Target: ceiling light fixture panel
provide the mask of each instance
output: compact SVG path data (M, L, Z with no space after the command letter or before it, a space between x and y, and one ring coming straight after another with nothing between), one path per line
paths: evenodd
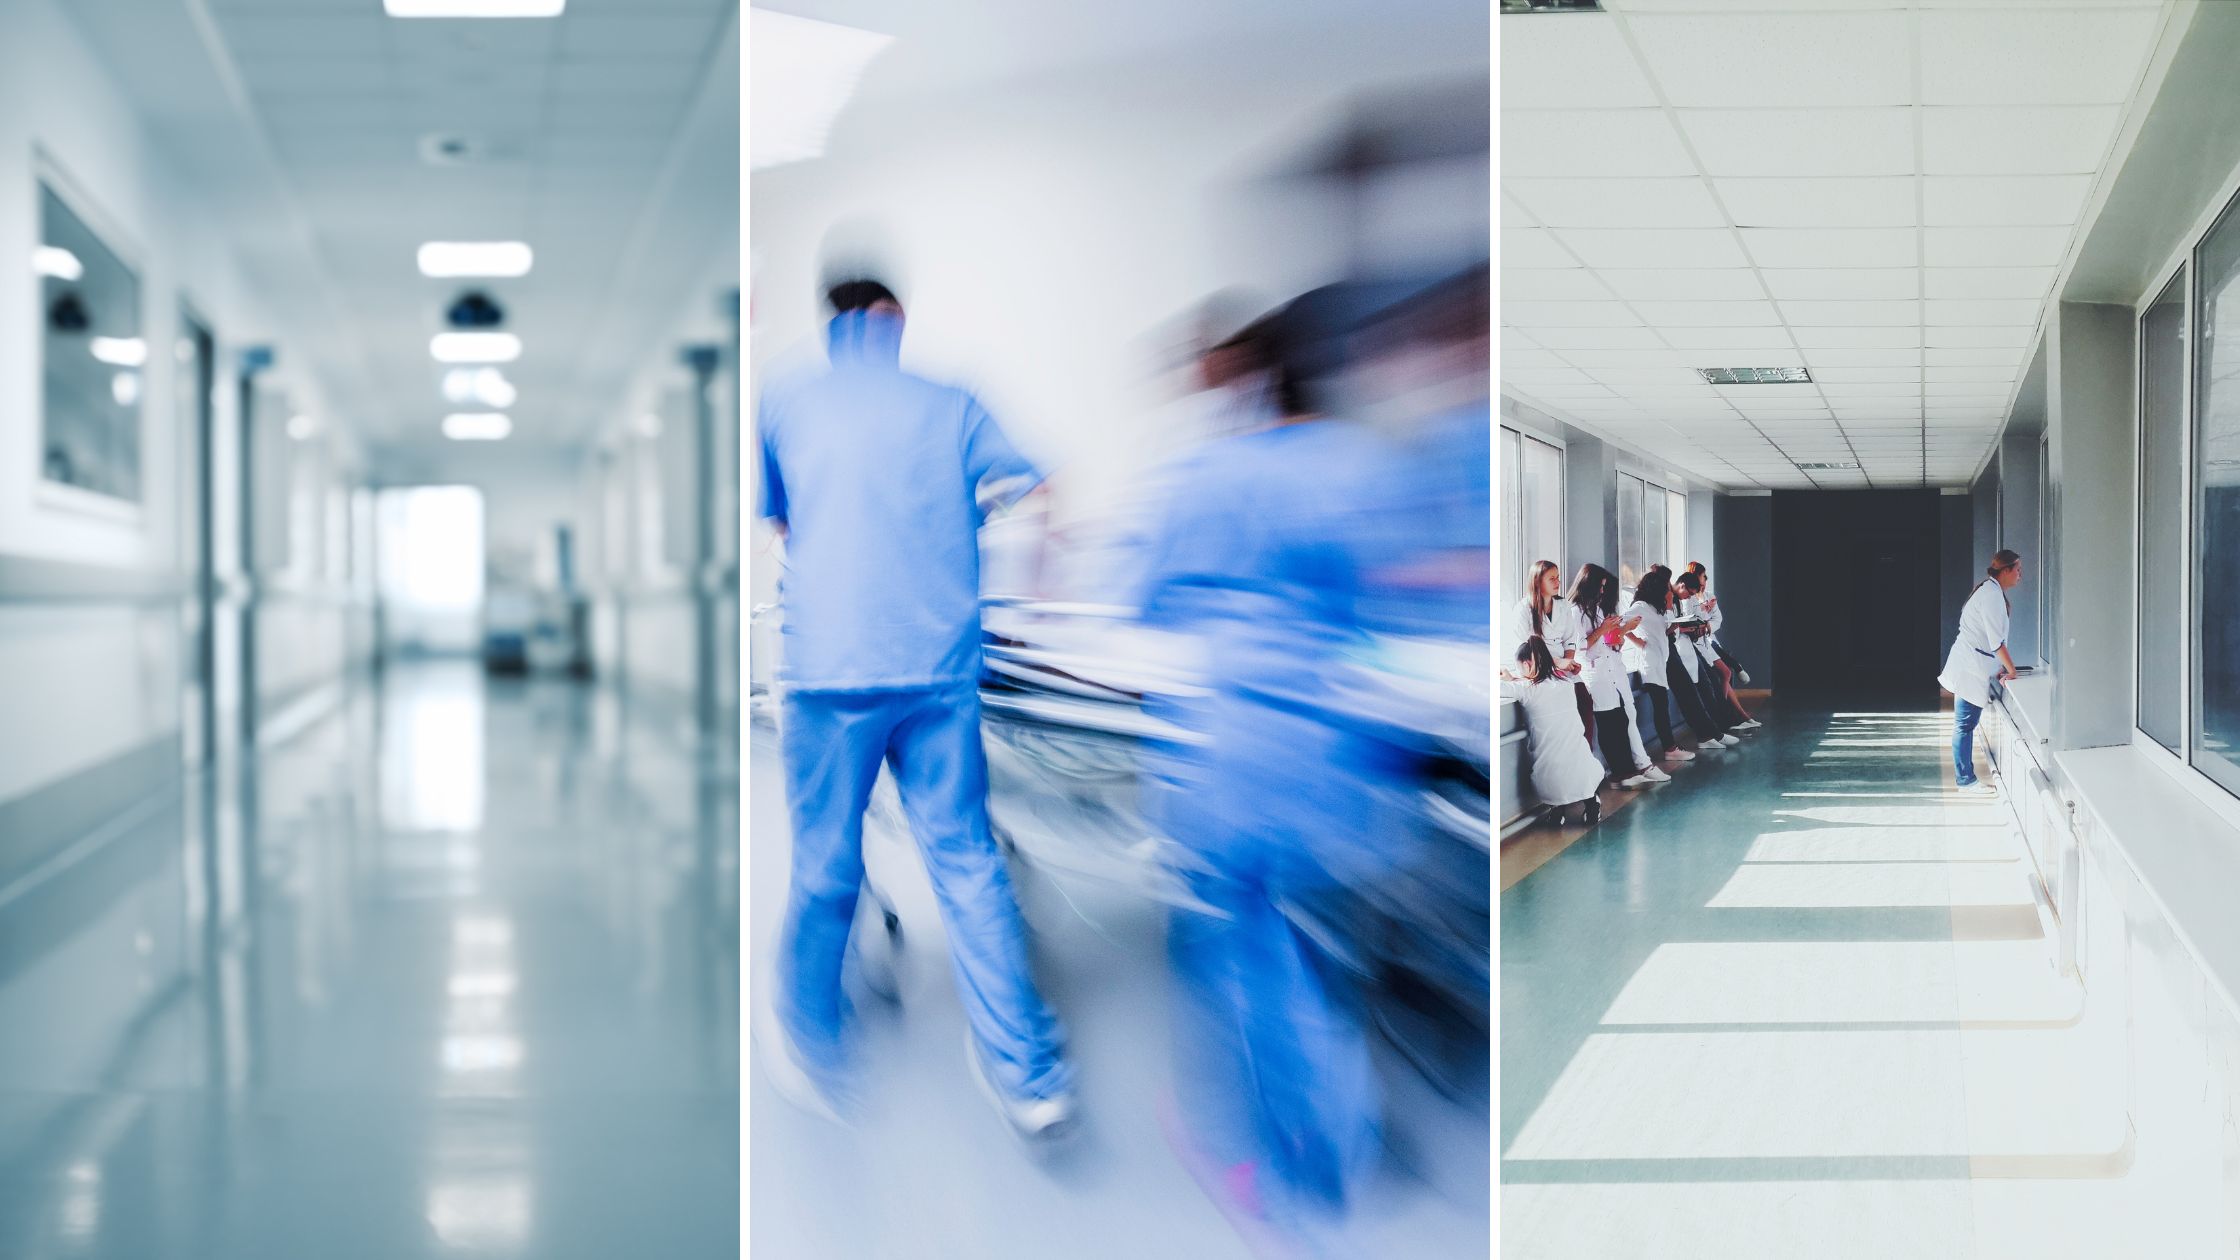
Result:
M525 275L532 269L534 258L532 247L518 241L476 242L431 241L420 246L417 255L418 268L424 276L436 278L513 278Z
M1708 384L1719 385L1791 384L1811 383L1813 379L1805 367L1704 368L1696 370Z

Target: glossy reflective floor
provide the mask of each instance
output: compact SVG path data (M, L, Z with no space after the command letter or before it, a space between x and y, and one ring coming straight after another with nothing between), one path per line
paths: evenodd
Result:
M606 694L563 683L496 684L470 666L404 668L218 785L155 802L66 867L0 905L0 1256L149 1258L726 1257L738 1254L738 889L734 778Z
M1181 1168L1162 1135L1157 1108L1172 1076L1163 908L1094 880L1029 865L1020 879L1021 903L1031 926L1038 981L1065 1024L1079 1073L1085 1123L1080 1140L1056 1156L1037 1158L1015 1142L972 1084L965 1056L965 1026L930 885L908 839L875 825L867 827L866 854L872 879L894 899L906 930L899 1005L859 999L864 1117L852 1131L801 1114L776 1094L759 1068L750 1068L750 1241L755 1255L814 1260L876 1256L928 1260L1142 1260L1241 1260L1254 1255ZM1332 1257L1476 1258L1491 1247L1488 1107L1448 1104L1388 1056L1381 1064L1393 1153L1344 1234L1330 1241ZM754 979L765 976L786 897L789 834L775 737L758 728L750 757Z
M2119 967L2101 972L2114 999L2094 1002L2055 963L2026 875L2027 857L2001 805L1951 797L1947 714L1776 712L1742 749L1701 759L1502 894L1501 1164L1504 1256L1540 1258L1797 1256L1916 1257L2208 1255L2198 1177L2219 1167L2180 1138L2165 1091L2200 1098L2201 1076L2164 1090L2135 1080L2124 1049L2128 1022Z

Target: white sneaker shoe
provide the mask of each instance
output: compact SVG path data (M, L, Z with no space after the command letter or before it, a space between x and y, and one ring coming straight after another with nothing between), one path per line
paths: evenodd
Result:
M1762 723L1754 719L1748 719L1735 725L1734 729L1741 730L1755 730L1761 727Z
M1655 783L1670 782L1672 775L1653 765L1644 770L1641 776Z
M1644 774L1635 776L1622 780L1619 785L1622 789L1633 790L1639 790L1644 789L1652 785L1653 781Z
M1958 788L1959 794L1966 798L1996 799L1999 795L1998 789L1990 782L1980 780L1974 783Z
M1739 746L1742 741L1737 737L1731 734L1725 734L1717 741L1727 747L1732 747Z
M1070 1094L1049 1098L1023 1098L1011 1097L998 1090L989 1076L972 1030L968 1024L965 1031L967 1057L976 1083L986 1099L1018 1137L1031 1141L1053 1138L1070 1131L1076 1121L1077 1109L1074 1097Z
M1675 748L1664 754L1666 760L1677 762L1685 762L1694 760L1697 754L1688 750Z

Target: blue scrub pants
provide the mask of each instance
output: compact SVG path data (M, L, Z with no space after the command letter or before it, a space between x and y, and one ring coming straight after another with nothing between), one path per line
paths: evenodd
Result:
M1955 697L1955 735L1953 743L1953 753L1957 785L1964 788L1977 782L1973 759L1974 735L1983 713L1980 707L1964 699Z
M1196 781L1181 784L1165 820L1176 838L1203 859L1207 870L1192 873L1191 890L1213 913L1177 910L1169 926L1169 954L1177 985L1178 1093L1200 1141L1225 1165L1248 1164L1285 1198L1337 1207L1378 1150L1378 1094L1362 1019L1323 951L1283 911L1376 877L1399 857L1399 839L1380 810L1374 787L1393 772L1378 760L1373 745L1296 715L1257 706L1222 704Z
M994 1085L1016 1097L1058 1097L1072 1088L1059 1025L1034 986L1028 962L1025 925L986 815L987 772L976 687L962 684L937 689L862 693L791 692L785 700L783 748L793 832L792 879L779 961L778 1015L810 1069L830 1076L844 1066L848 1005L840 984L847 943L864 874L861 819L883 763L891 768L941 910L965 1012Z

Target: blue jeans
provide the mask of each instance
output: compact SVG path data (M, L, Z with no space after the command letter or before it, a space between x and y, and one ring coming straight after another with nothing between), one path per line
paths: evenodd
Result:
M1058 1023L1038 993L1030 974L1024 922L986 815L987 772L976 687L963 684L930 690L859 693L792 693L785 701L783 748L793 835L791 887L780 947L777 1012L807 1067L828 1077L842 1068L848 1009L840 977L863 875L862 818L882 765L890 766L940 906L964 1009L994 1085L1017 1097L1053 1097L1072 1088Z
M1974 784L1977 780L1974 768L1973 755L1974 734L1984 710L1969 701L1955 697L1955 735L1953 743L1953 753L1957 784L1964 787Z

